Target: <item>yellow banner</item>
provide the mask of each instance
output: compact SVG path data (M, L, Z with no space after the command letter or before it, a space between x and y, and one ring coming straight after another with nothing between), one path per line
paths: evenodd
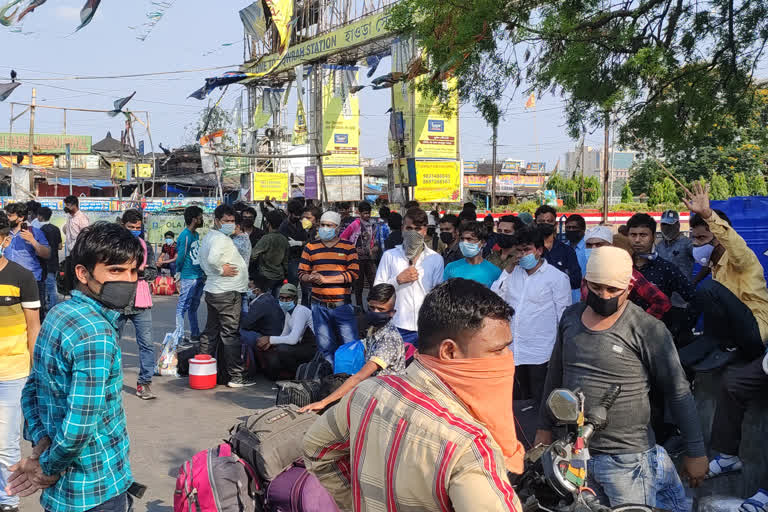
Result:
M363 171L362 167L333 168L328 167L324 167L323 172L324 176L355 176L362 175Z
M34 165L44 167L54 167L55 163L55 157L52 155L34 155ZM15 154L13 157L0 155L0 167L11 167L12 163L16 165L17 157ZM24 155L21 165L29 165L29 159L28 155Z
M292 27L293 27L292 21L294 6L293 0L265 0L270 10L273 22L280 38L277 57L271 65L262 71L253 73L249 73L251 77L258 77L266 75L275 70L281 63L287 54L289 47Z
M306 115L301 97L298 97L297 111L292 140L292 145L297 146L303 145L307 143L307 132Z
M137 166L137 178L152 178L152 163L138 163Z
M346 97L342 98L342 76L343 70L339 69L324 70L323 91L323 118L323 151L332 154L323 158L323 164L331 166L356 166L360 164L359 141L360 132L359 115L359 99L357 95L346 92Z
M280 72L289 70L300 64L314 61L343 49L362 45L381 38L388 36L392 33L386 24L391 14L388 10L368 16L336 30L301 43L289 48L286 54L275 53L265 56L252 64L242 66L241 71L248 73L255 73L260 76L271 71Z
M259 201L266 199L268 197L280 201L284 201L288 200L289 192L289 175L285 173L258 172L253 174L252 200Z
M116 161L111 163L111 177L114 179L124 180L127 179L127 163L123 161Z
M452 79L446 85L450 88L451 92L447 108L451 109L446 114L443 110L443 104L418 90L414 89L414 118L413 137L415 145L413 156L417 158L445 158L456 159L458 155L458 95L456 79ZM414 83L415 88L422 79L418 78Z
M434 202L461 202L461 172L459 162L453 161L415 161L418 185L414 189L414 200L429 203Z

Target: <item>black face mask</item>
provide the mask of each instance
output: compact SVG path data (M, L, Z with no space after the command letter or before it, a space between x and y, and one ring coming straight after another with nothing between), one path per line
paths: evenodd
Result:
M588 296L587 294L586 304L594 310L599 316L608 317L617 312L619 306L618 302L619 296L608 299L604 299L596 295L592 290L588 290Z
M380 312L368 311L366 315L367 323L371 326L378 328L382 327L387 324L391 320L391 316L389 312Z
M566 238L570 243L574 245L578 244L581 240L585 234L581 231L566 231L565 234Z
M435 235L436 229L435 227L428 227L427 230L427 235L431 237Z
M510 234L502 233L496 233L496 242L500 248L505 249L511 248L514 244L514 235Z
M242 226L246 228L248 228L253 227L255 219L252 217L242 217Z
M66 207L64 207L63 210L65 214L71 214L72 212L72 210L70 208Z
M441 232L439 236L440 236L440 240L447 245L450 245L454 240L454 234L450 232Z
M134 303L137 287L137 282L125 281L109 281L102 284L100 293L95 294L88 289L88 295L108 308L115 310L122 310Z

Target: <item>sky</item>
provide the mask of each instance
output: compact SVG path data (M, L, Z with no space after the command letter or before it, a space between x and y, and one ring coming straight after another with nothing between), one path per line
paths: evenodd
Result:
M171 4L144 42L139 40L148 13L158 9L148 0L104 0L91 24L79 32L71 34L79 24L79 12L85 0L49 0L24 19L21 34L0 26L0 81L5 81L14 68L22 85L0 107L0 132L9 130L10 102L29 102L35 86L39 105L101 109L110 109L114 100L137 91L129 109L150 111L153 143L176 147L190 141L187 128L195 124L207 102L186 97L201 86L205 78L237 67L243 60L242 25L237 12L253 0L228 0L215 2L165 0ZM537 101L536 112L524 110L525 94L520 92L506 99L509 113L499 126L498 157L545 162L550 170L559 158L564 165L564 153L574 148L575 143L565 132L561 98L546 96ZM381 160L388 156L387 141L390 90L374 91L365 88L360 94L361 122L361 153L363 157ZM464 160L491 159L490 128L470 105L463 105L460 111L460 153ZM124 124L122 116L110 119L106 114L69 112L67 116L67 130L69 134L92 135L94 144L110 130L117 139ZM62 111L37 109L36 133L61 133L63 128ZM219 68L223 69L159 76L118 79L78 80L65 79L74 76L108 76L173 71ZM231 109L244 87L235 85L230 87L221 104L226 109ZM14 132L29 131L29 119L26 115L15 122ZM587 145L602 146L602 133L595 133L587 137ZM144 139L149 152L149 140L143 128L135 126L136 141ZM296 109L294 100L288 107L287 124L292 127ZM383 61L376 75L387 73L389 61ZM211 95L217 99L221 92L217 91Z

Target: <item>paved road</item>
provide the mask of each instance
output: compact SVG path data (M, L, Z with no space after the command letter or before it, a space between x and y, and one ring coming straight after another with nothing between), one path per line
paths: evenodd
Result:
M124 372L124 403L131 442L131 464L135 480L150 487L142 500L135 503L135 512L172 512L175 480L179 466L196 452L216 445L227 437L229 428L256 409L273 405L275 393L271 383L265 380L254 387L235 390L220 386L212 390L200 391L189 389L186 378L154 377L152 389L159 398L151 401L141 401L134 395L138 369L137 349L133 328L130 323L121 342ZM153 320L153 335L157 354L165 333L173 330L176 301L175 297L154 297ZM29 497L22 501L21 512L40 511L38 497ZM200 309L200 319L203 326L205 318L204 301Z

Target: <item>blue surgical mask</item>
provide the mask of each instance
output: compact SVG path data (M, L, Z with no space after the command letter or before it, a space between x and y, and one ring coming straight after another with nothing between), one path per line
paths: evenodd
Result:
M229 236L233 234L235 230L235 224L233 223L223 223L220 228L219 231L223 234L227 236Z
M279 301L279 304L281 308L284 312L289 313L293 311L296 305L294 301Z
M538 261L536 257L533 253L529 253L520 259L519 262L519 266L525 270L530 270L536 267Z
M462 254L465 258L472 258L476 256L481 252L481 248L479 243L473 243L462 241L458 243Z
M131 234L135 237L137 237L137 238L141 236L142 232L141 230L130 230Z
M172 245L174 242L174 240L169 238L166 238L165 240L165 244L170 245Z
M588 261L593 250L592 248L585 248L585 253L587 261Z
M320 227L318 230L318 237L323 241L328 241L333 239L336 235L336 229L329 227Z

